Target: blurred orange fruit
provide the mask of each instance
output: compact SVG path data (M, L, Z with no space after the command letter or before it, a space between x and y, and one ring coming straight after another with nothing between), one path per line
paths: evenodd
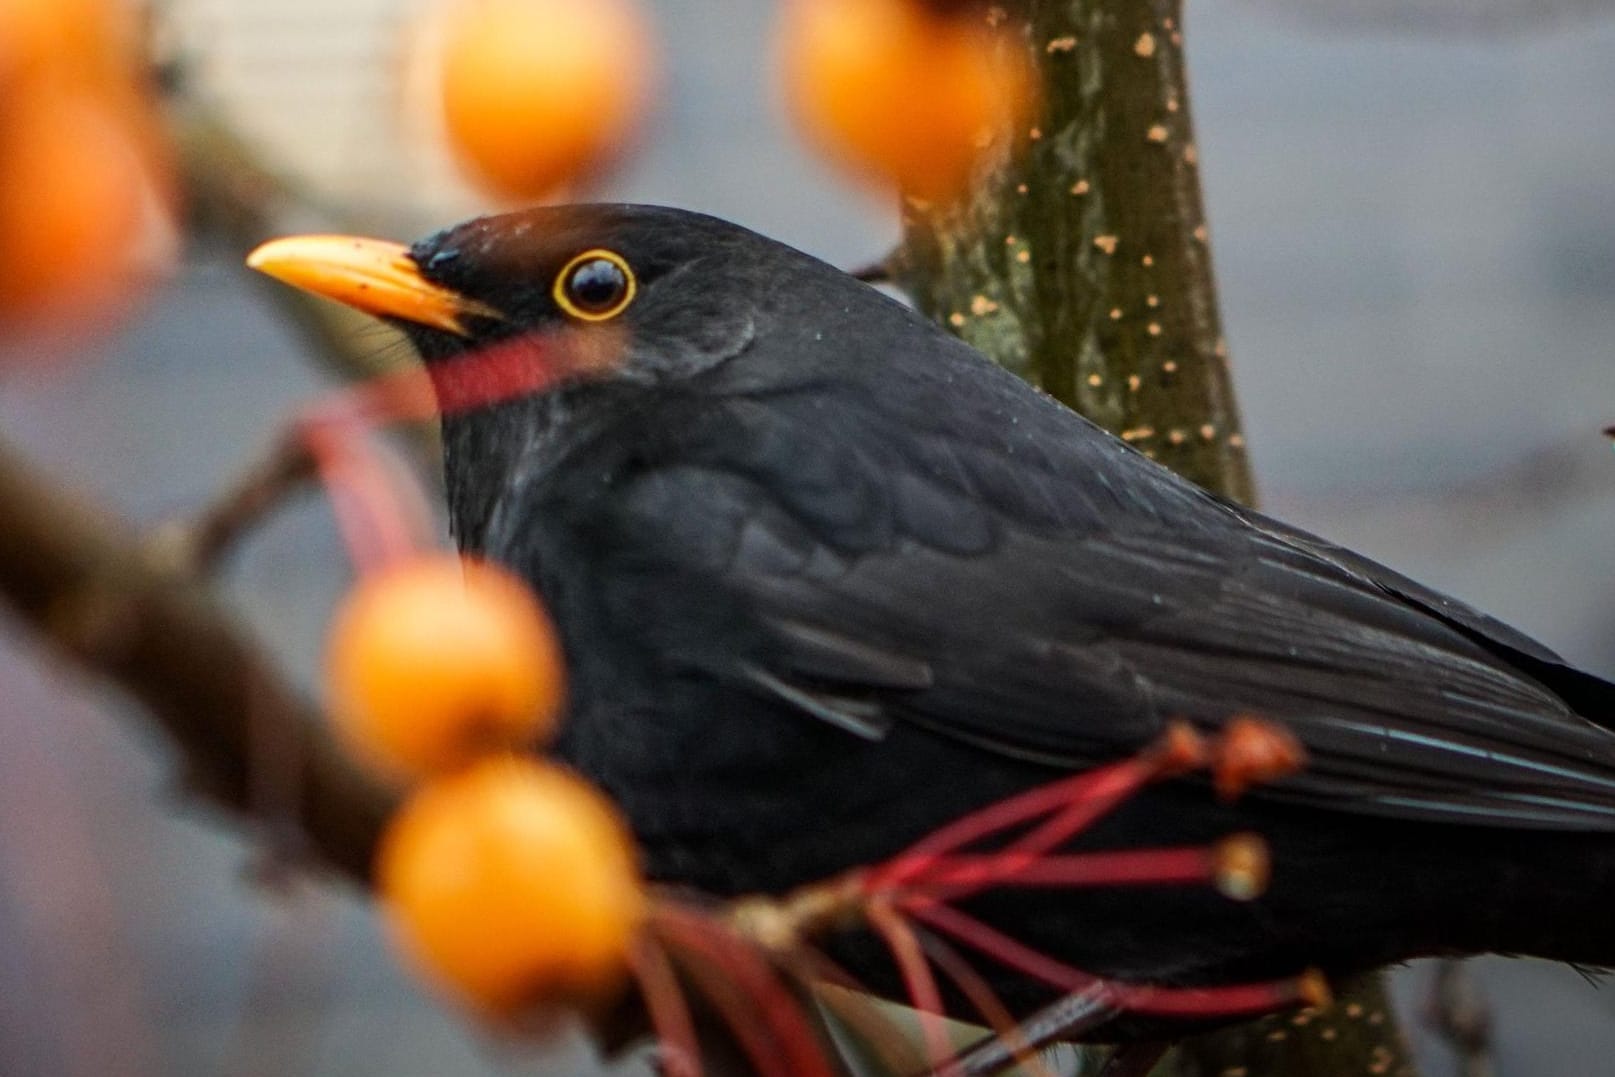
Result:
M134 4L117 0L5 0L0 5L0 82L63 76L97 89L131 82L136 67L138 32Z
M133 282L135 248L146 235L157 184L142 139L122 112L96 93L52 82L27 86L0 106L0 250L0 323L57 319L82 322L123 296Z
M623 979L627 952L644 915L645 897L626 830L606 798L569 772L531 758L495 757L425 785L393 819L380 846L376 877L384 906L405 951L430 975L485 1010L506 1014L535 1005L588 1004L603 1000Z
M1010 144L1030 118L1036 95L1034 71L1020 43L994 34L980 6L944 11L918 0L788 0L780 30L787 98L801 125L824 152L854 170L896 184L909 196L938 202L962 193L984 152Z
M625 146L640 118L653 77L651 39L643 16L633 0L459 0L439 17L441 98L448 138L470 171L493 191L517 199L543 196L602 167Z
M103 324L174 251L171 212L176 193L167 144L142 77L138 5L117 0L0 0L0 251L0 321L15 344L0 361L58 356L50 340L68 341Z
M416 776L463 763L484 750L531 744L552 734L564 701L564 660L553 626L527 586L498 568L448 555L433 555L386 568L361 581L337 612L329 641L327 671L333 715L352 743L365 755L393 772Z

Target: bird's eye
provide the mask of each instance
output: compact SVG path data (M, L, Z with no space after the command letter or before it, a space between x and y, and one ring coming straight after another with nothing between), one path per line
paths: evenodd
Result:
M631 269L620 255L606 249L593 249L578 255L569 261L556 278L553 295L558 306L571 317L587 321L602 321L616 316L633 300L637 285Z

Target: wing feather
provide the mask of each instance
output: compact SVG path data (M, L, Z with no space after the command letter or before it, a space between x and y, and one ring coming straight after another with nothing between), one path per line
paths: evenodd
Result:
M820 384L758 398L691 397L675 444L645 450L658 461L621 499L621 533L655 534L654 553L636 545L634 569L661 560L664 580L702 587L714 631L689 631L661 648L713 675L789 702L805 713L871 738L901 720L1008 755L1077 767L1136 750L1176 717L1212 726L1247 712L1286 722L1310 749L1309 769L1263 794L1355 812L1482 825L1615 831L1615 687L1570 669L1539 643L1364 558L1206 494L972 356L938 346L935 364L909 373L946 382L900 400L855 380L841 393Z

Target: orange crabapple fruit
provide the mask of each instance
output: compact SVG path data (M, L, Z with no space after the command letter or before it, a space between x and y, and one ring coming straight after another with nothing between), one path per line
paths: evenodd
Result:
M437 40L442 116L450 143L468 170L494 193L517 199L545 196L602 168L627 145L642 115L653 79L651 35L635 0L456 0L438 14L430 38Z
M423 785L392 820L379 847L376 875L383 906L403 952L426 974L490 1016L515 1016L553 1006L589 1007L606 1001L625 979L630 947L646 913L646 898L627 831L612 805L591 786L565 769L529 757L493 756Z
M415 558L380 569L361 580L340 607L333 622L327 654L328 687L333 717L350 742L367 758L396 774L419 776L458 765L487 750L539 743L553 733L565 699L564 658L552 623L526 584L493 565L445 554Z
M52 81L40 84L24 83L0 108L0 243L7 253L0 261L0 324L35 321L54 316L78 322L114 305L135 281L135 251L150 224L149 214L156 183L137 131L101 95L73 85Z
M121 88L132 80L138 53L138 25L134 5L116 0L6 0L0 7L0 82L16 82L63 78L99 89Z
M896 183L906 195L928 201L946 201L962 193L984 152L1008 144L1029 120L1036 95L1031 64L1018 42L995 35L979 5L944 11L921 0L787 0L780 33L787 100L803 129L825 154L858 173Z
M780 30L787 99L800 124L824 153L856 172L895 183L912 198L944 202L963 192L979 159L995 145L1006 144L1029 118L1035 96L1032 69L1016 43L998 39L975 4L958 11L942 11L919 0L788 0Z

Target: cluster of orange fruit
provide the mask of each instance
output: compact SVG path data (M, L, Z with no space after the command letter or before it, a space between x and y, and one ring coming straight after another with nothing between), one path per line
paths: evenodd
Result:
M489 1015L507 1015L544 1005L586 1006L606 998L625 978L630 947L643 919L646 899L627 831L607 799L569 771L519 751L543 745L555 732L566 693L563 656L552 624L527 586L497 567L448 555L423 555L375 570L347 597L333 624L327 663L332 713L357 752L393 776L422 782L389 826L379 852L376 875L380 896L403 949L425 973Z
M1012 143L1029 122L1036 98L1034 72L1024 44L994 28L985 4L931 0L787 0L778 34L787 99L806 133L824 153L861 176L896 185L912 197L946 201L962 191L985 151ZM515 198L545 197L608 164L632 134L654 83L651 35L635 0L452 0L434 16L441 98L448 137L471 173L496 193Z
M327 664L332 712L357 752L394 776L422 782L388 829L376 867L379 889L403 947L428 974L491 1013L544 1004L589 1004L623 980L633 939L644 922L647 900L626 830L608 801L581 779L528 753L552 737L564 702L564 661L553 627L526 585L493 566L439 554L412 558L368 573L335 618ZM789 99L806 130L826 153L864 175L895 183L911 196L946 200L961 191L986 151L1026 122L1034 95L1032 73L1023 48L994 31L980 6L921 0L788 0L780 39ZM471 170L487 187L511 198L549 195L607 164L629 140L654 83L651 33L635 0L445 0L421 38L434 43L445 131Z
M148 89L145 57L135 5L114 0L8 0L0 6L0 251L0 326L81 324L109 311L129 295L138 248L156 232L173 199L167 149Z

